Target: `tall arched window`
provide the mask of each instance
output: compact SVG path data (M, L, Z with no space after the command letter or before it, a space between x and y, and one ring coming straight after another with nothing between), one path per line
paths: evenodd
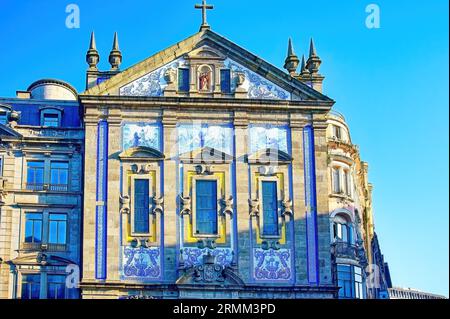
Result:
M353 225L350 220L346 217L342 215L338 215L334 217L333 224L333 237L335 242L342 242L350 244L353 244L354 241L353 236Z

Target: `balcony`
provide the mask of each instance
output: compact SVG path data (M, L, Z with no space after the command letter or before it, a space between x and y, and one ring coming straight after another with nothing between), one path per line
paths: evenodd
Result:
M66 184L50 184L49 186L49 190L54 191L63 192L67 192L68 190L68 185Z
M43 191L48 189L48 185L47 184L39 183L27 183L26 186L26 190L37 191Z
M332 244L332 254L333 254L335 258L345 258L352 259L356 260L358 257L358 247L355 245L345 242L336 242Z
M26 190L37 191L48 191L67 192L68 190L68 185L66 184L52 184L34 183L27 183L26 186Z
M32 243L34 242L28 243L25 242L20 244L20 250L27 251L39 251L60 252L64 252L68 249L66 244L55 244L49 243L51 244L36 243Z

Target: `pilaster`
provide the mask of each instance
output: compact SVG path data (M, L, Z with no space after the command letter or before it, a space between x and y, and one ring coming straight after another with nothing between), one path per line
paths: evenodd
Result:
M238 245L237 258L239 273L244 282L248 283L251 279L251 258L252 254L250 250L251 246L249 209L249 179L248 166L245 160L245 155L247 154L248 142L248 120L246 112L240 112L236 111L234 115L235 139L236 176L236 193L237 197L235 201L238 233Z
M293 200L294 216L294 232L295 260L296 274L295 283L298 285L304 285L308 284L307 273L306 235L305 237L306 227L305 214L307 209L305 201L304 168L303 130L308 121L303 115L297 114L291 114L290 124L292 147L292 155L293 159L292 164L293 192L294 196Z
M164 280L172 282L177 281L177 255L178 253L177 232L179 228L177 216L178 216L177 207L177 196L178 192L177 183L177 148L175 147L177 142L177 135L176 126L177 118L176 111L171 111L165 110L163 114L163 144L164 148L163 152L165 156L164 165L162 172L164 184L163 192L164 200L164 216L163 214L164 236L163 259L161 259L164 267L163 272Z

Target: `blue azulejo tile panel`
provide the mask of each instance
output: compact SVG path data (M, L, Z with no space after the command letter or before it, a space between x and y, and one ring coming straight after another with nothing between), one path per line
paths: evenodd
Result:
M140 247L136 248L130 247L123 247L122 252L122 263L121 278L125 280L148 281L159 279L161 278L161 252L159 247L150 247L152 248Z
M228 125L218 125L203 123L191 123L187 124L180 124L178 127L178 136L179 154L181 154L204 147L210 147L230 155L233 154L233 128Z
M289 153L288 144L288 126L277 126L268 124L266 125L255 125L251 124L253 125L249 125L249 148L251 154L256 152L262 150L269 148L284 152Z
M166 88L168 84L165 78L165 74L168 69L172 69L176 70L179 68L185 67L185 60L182 58L180 58L153 71L146 75L120 88L120 96L137 96L158 97L163 96L164 89Z
M160 123L125 123L122 128L122 146L124 150L135 147L149 147L161 151L161 131L162 131Z
M224 267L232 264L233 258L233 252L232 248L218 248L214 249L206 248L202 249L193 247L186 247L182 249L182 256L184 263L185 267L188 268L199 265L203 265L203 257L209 253L215 257L215 263L220 265Z
M226 67L231 70L232 86L233 93L236 89L236 79L238 73L243 73L245 76L245 80L242 86L248 93L247 97L251 99L266 99L287 100L291 100L291 94L285 90L266 79L265 78L246 68L240 64L228 58L225 62Z
M257 248L253 252L253 279L256 281L289 281L293 278L292 267L292 253L291 249L287 249L273 250L274 249L265 250Z

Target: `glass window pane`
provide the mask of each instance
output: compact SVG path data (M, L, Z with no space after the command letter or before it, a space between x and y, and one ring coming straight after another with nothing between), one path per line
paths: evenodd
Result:
M40 278L41 278L40 274L29 274L25 275L22 275L22 291L21 298L24 299L39 299L40 297Z
M277 183L273 181L269 182L262 182L263 212L263 235L268 236L277 236L279 232L278 229L278 206L277 187Z
M42 241L42 214L38 213L26 213L25 216L25 242L28 243L41 243Z
M196 181L196 228L198 234L207 235L217 234L217 181L201 180Z
M57 243L58 230L58 226L57 222L51 221L50 220L49 227L49 243L55 244L56 243Z
M178 83L179 91L182 92L189 92L189 69L179 69L178 76Z
M59 125L59 115L57 114L51 113L47 113L43 115L43 126L50 127L58 127Z
M67 162L52 162L51 165L51 184L54 185L67 185L68 183L69 163Z
M62 275L48 275L48 285L47 298L50 299L65 299L66 297L66 285L65 283L66 277Z
M67 226L66 222L59 222L59 226L58 236L57 240L59 244L66 244L67 230Z
M231 93L231 74L230 70L221 70L221 91L224 93Z
M27 162L27 184L33 185L36 186L42 185L44 182L44 162L42 161L29 161L31 162Z
M136 179L134 183L134 229L136 233L141 233L146 234L150 232L149 225L149 179Z

